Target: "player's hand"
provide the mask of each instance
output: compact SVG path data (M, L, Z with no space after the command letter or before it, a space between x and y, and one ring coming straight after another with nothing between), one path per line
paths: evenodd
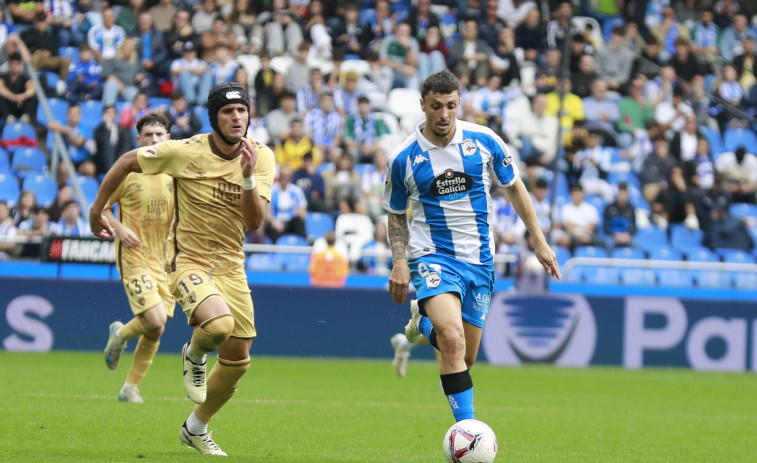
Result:
M118 231L118 234L124 246L128 248L135 248L140 246L141 242L135 232L126 226L122 226Z
M561 276L555 253L546 242L544 244L536 245L535 252L539 261L543 266L546 273L555 277L559 280Z
M389 290L395 303L402 304L406 302L409 289L410 275L410 271L406 260L394 261L392 270L389 277Z
M242 173L244 178L252 177L258 157L258 154L253 144L245 137L242 138L241 161Z
M102 211L96 211L92 208L89 219L90 229L94 236L106 239L115 237L115 230L110 225L106 217L102 213Z

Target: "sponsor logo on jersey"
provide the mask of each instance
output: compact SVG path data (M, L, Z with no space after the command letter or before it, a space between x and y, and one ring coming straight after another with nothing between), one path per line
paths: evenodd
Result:
M469 156L475 154L477 151L477 147L475 143L471 139L467 139L463 141L462 146L462 150L463 156Z
M488 293L483 293L477 292L479 293L474 293L473 309L480 312L487 312L489 308L491 299L491 295ZM485 319L486 316L485 313L481 319Z
M426 161L428 161L428 159L423 156L424 155L419 154L417 155L416 155L413 161L412 166L415 166L422 163Z
M448 200L455 200L467 195L473 186L473 180L469 175L463 172L458 172L448 168L444 173L438 176L432 181L431 188L431 193L438 198Z
M230 100L235 99L241 99L241 94L237 91L230 91L225 94L226 98Z
M144 156L155 157L157 157L156 151L154 147L150 147L144 151Z
M504 167L508 167L511 163L512 161L512 157L510 153L508 152L506 155L506 156L503 161L503 165Z

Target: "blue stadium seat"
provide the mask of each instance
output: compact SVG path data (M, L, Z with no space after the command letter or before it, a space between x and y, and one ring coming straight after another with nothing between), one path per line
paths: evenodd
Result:
M280 271L281 267L279 261L270 253L253 253L246 259L246 267L248 270L259 271Z
M8 154L4 149L0 148L0 174L8 174L12 173L10 161L10 158Z
M15 207L17 201L18 201L20 193L18 181L14 175L0 173L0 201L5 201L10 208Z
M740 128L730 127L725 130L723 141L725 151L735 151L740 146L744 146L749 152L752 147L757 146L757 137L751 129L747 128Z
M37 204L43 207L50 207L53 203L57 194L57 187L56 183L52 178L45 174L35 174L26 176L23 181L22 190L27 191L28 190L34 192Z
M89 204L91 205L95 198L97 194L99 187L99 182L94 178L82 175L76 175L83 193ZM73 185L72 179L70 177L66 184Z
M605 249L597 246L579 246L574 251L574 257L592 257L601 258L608 257L607 253Z
M16 140L21 137L24 137L30 140L36 140L36 133L34 127L30 124L17 121L11 124L6 124L3 129L1 137L2 141Z
M636 246L648 252L654 249L667 246L669 244L667 235L665 231L655 226L652 226L638 229L634 237L634 239Z
M148 97L148 106L154 110L156 110L162 106L167 110L171 105L171 98L163 97Z
M17 177L22 178L31 173L40 173L46 171L47 167L47 160L43 152L37 148L18 148L13 153L11 167L12 170Z
M78 47L59 47L59 56L64 57L70 58L73 62L78 61L79 57L79 51Z
M622 18L618 17L607 17L602 23L602 31L603 37L606 42L609 42L611 37L611 33L614 28L625 24L625 22Z
M624 259L645 259L645 255L643 250L639 248L631 247L619 247L612 250L611 257L615 258Z
M737 289L746 290L757 290L757 274L753 272L731 272L731 277L732 275L734 285Z
M649 258L653 260L661 260L672 261L683 260L681 253L677 250L669 247L659 247L648 250Z
M601 266L585 266L580 267L583 279L586 283L597 284L608 284L613 285L619 283L619 273L617 268Z
M593 205L596 209L598 213L600 220L600 226L603 217L603 213L606 206L606 201L602 197L595 195L588 195L585 199L586 202Z
M623 285L641 285L652 286L656 285L656 278L654 273L651 269L635 268L622 268L620 271L620 278Z
M569 259L572 257L570 249L560 246L555 246L553 250L556 254L557 261L559 266L563 267L567 261Z
M282 268L287 271L307 271L310 255L306 253L276 253L276 260L280 266ZM278 238L275 245L296 246L307 246L307 240L297 235L289 234L285 234Z
M607 182L613 185L617 185L621 183L625 183L630 186L634 186L637 190L640 189L640 182L635 172L631 171L612 171L608 173Z
M702 230L692 230L681 224L671 226L671 245L676 248L680 249L693 246L700 246L702 242L703 234Z
M368 171L374 167L373 164L367 163L359 163L354 165L353 169L361 176L367 171Z
M47 101L52 117L52 119L65 124L66 118L66 112L68 107L68 103L65 100L56 98L49 98ZM40 125L46 126L49 121L45 115L41 104L38 106L36 118Z
M102 102L99 100L89 100L79 104L81 111L81 120L83 124L93 128L97 126L102 120Z
M686 260L694 262L720 262L720 258L713 252L707 248L702 246L693 246L681 249L686 259Z
M362 24L369 23L373 24L376 20L376 14L374 9L370 8L361 8L359 15L359 23Z
M729 263L740 263L755 264L755 257L746 252L742 250L735 249L721 248L716 249L716 253L722 257L724 262Z
M654 271L658 281L661 286L688 287L692 286L692 277L691 272L687 270L667 269L655 269Z
M720 133L718 130L706 125L704 125L699 127L699 130L703 133L705 137L709 142L713 159L717 158L718 155L725 151L722 138Z
M327 231L334 230L334 219L330 214L318 212L308 212L305 217L305 224L308 240L313 241L318 238L323 237Z
M707 288L731 288L732 284L731 276L726 272L711 270L700 270L698 271L691 271L692 275L695 282L698 287Z
M330 162L322 162L317 168L317 174L322 175L325 170L334 168L334 163Z
M734 217L743 218L747 217L752 219L751 221L757 223L757 205L753 204L745 203L733 203L729 209L729 214Z

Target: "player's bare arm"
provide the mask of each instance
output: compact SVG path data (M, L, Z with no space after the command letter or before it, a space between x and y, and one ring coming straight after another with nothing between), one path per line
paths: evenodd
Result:
M246 228L250 230L258 230L263 224L267 209L266 202L258 193L257 188L242 189L242 212ZM243 178L249 178L253 177L258 156L256 149L248 139L242 137L241 163Z
M108 200L112 195L120 184L124 181L127 175L132 172L141 172L137 157L137 150L131 150L118 159L107 173L101 184L96 197L91 207L89 216L90 228L93 234L101 238L111 238L115 236L115 231L109 223L107 218L103 215L103 211Z
M389 290L395 302L401 304L405 304L408 293L408 288L410 280L410 273L406 255L406 249L409 239L409 232L406 214L398 214L388 213L388 232L393 258L393 266L389 278Z
M110 209L104 209L103 214L116 233L120 238L123 245L128 248L133 248L141 246L141 241L135 232L115 218L115 217Z
M538 259L547 273L559 279L561 278L559 267L555 254L548 244L543 234L539 223L538 218L529 194L522 180L519 177L511 186L505 189L506 194L518 215L523 221L534 240L535 252Z

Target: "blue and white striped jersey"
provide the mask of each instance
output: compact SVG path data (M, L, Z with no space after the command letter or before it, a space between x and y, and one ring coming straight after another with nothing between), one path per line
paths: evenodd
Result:
M442 149L429 142L421 133L426 121L421 122L416 129L390 156L387 172L384 200L384 209L395 214L403 214L412 205L408 257L414 258L433 253L447 254L467 263L478 264L491 264L493 260L493 233L488 221L493 215L493 203L489 194L494 177L501 186L511 186L518 178L518 171L503 140L487 127L463 121L457 120L455 134L447 147Z

